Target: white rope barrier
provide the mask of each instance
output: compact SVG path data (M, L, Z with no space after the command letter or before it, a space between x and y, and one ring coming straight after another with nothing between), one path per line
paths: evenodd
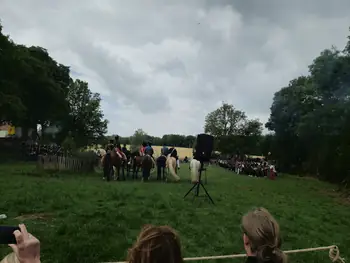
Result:
M289 254L298 253L309 252L318 251L329 250L329 256L330 260L334 263L345 263L345 259L340 257L340 252L338 247L334 245L331 246L321 247L312 248L300 249L284 251L284 253ZM195 257L184 258L184 261L193 261L210 260L223 259L242 258L246 257L246 254L236 254L232 255L211 256ZM129 263L126 261L118 261L116 262L103 262L106 263Z

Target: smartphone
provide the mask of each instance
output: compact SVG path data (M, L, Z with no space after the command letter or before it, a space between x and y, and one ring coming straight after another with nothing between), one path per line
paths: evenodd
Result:
M0 244L17 244L16 239L13 233L14 233L15 230L19 230L20 232L20 228L19 227L9 226L0 226Z

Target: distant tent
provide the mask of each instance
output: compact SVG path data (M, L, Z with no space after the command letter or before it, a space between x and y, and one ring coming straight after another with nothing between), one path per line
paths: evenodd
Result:
M245 155L246 158L251 159L265 159L265 157L264 156L250 155Z

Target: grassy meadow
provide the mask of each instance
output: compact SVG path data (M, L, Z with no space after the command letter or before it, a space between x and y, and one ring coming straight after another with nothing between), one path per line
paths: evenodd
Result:
M143 224L171 225L180 233L184 257L243 253L240 226L240 217L252 207L261 206L266 207L280 222L283 240L283 249L292 249L323 246L335 244L339 246L343 257L349 258L350 232L350 205L333 192L334 186L313 179L287 176L283 176L274 181L262 178L252 178L240 175L213 166L209 167L207 188L217 205L211 205L204 200L183 200L183 196L190 187L188 166L182 165L179 174L183 180L179 183L163 183L153 182L145 183L128 181L106 183L99 174L76 175L70 174L53 174L49 175L37 173L33 164L0 164L0 184L1 188L0 213L8 214L8 219L0 221L1 225L11 225L23 222L28 226L29 230L41 240L42 248L42 262L59 263L91 263L124 260L128 249L133 243ZM291 256L291 262L299 262L312 263L329 262L327 250L319 252L296 254ZM11 251L3 245L0 249L0 256ZM233 260L220 260L217 262L243 262L243 258Z

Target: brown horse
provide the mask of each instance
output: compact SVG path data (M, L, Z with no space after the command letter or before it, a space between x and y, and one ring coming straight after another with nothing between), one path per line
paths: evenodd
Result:
M154 166L154 162L151 156L146 154L145 156L140 156L137 152L132 158L133 162L132 164L133 170L132 177L133 179L137 179L138 177L138 171L139 173L141 167L142 171L142 172L144 180L150 176L151 171Z
M142 175L143 181L148 181L149 178L151 173L151 169L154 167L154 163L152 157L150 155L146 154L147 155L143 156L142 165Z
M132 179L137 179L138 177L138 173L140 169L141 167L142 169L142 164L143 156L142 156L137 155L133 157L132 166L133 168Z
M104 175L107 179L108 182L113 174L113 180L121 180L119 179L125 180L125 176L124 169L122 169L122 178L120 178L120 170L123 166L124 159L120 158L119 156L116 152L114 148L113 150L104 155L101 160L102 166L104 171ZM116 177L113 168L114 166L116 169Z

